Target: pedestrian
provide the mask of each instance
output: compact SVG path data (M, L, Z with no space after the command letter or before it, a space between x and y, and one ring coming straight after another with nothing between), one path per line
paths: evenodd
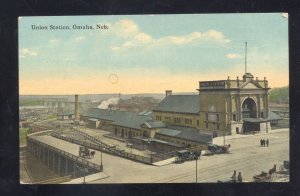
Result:
M234 170L234 172L231 178L233 182L234 181L235 183L236 179L236 170Z
M242 179L241 172L239 172L238 177L238 182L242 182Z
M267 138L266 142L267 148L269 144L269 140Z
M264 147L265 145L265 140L263 138L262 143Z
M261 148L263 144L263 140L261 138L260 142Z

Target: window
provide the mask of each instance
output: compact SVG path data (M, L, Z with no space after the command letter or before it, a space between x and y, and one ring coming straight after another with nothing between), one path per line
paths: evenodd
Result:
M192 125L192 120L190 119L185 119L185 124Z
M156 115L156 120L162 121L160 120L162 120L162 116L158 115Z
M174 123L181 123L181 118L177 117L174 118Z
M217 130L219 130L219 124L217 124Z
M197 120L197 126L199 126L199 120Z
M163 117L166 118L164 119L170 121L171 119L171 117L167 116Z
M208 123L206 121L206 128L208 128Z
M219 122L220 120L220 115L218 114L216 114L217 121Z
M236 121L236 114L233 114L233 121Z
M264 118L264 112L261 112L261 118Z

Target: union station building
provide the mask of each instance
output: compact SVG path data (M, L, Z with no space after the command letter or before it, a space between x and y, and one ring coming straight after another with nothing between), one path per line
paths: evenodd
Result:
M209 81L199 81L199 95L172 95L172 91L166 91L166 97L158 106L154 111L155 117L156 120L160 120L168 124L173 124L197 128L201 132L210 132L215 136L235 134L241 134L254 131L267 132L271 129L270 122L281 119L277 115L269 111L269 106L268 97L270 88L269 88L267 79L259 80L256 76L256 78L250 73L246 73L241 79L238 77L233 80L228 76L227 80Z
M158 149L178 149L190 146L202 146L201 149L212 143L212 138L225 135L244 134L255 132L268 132L271 128L271 123L280 119L280 117L269 111L269 106L268 97L270 88L266 79L260 80L256 78L250 73L246 73L242 78L230 79L230 77L224 80L212 81L199 81L199 94L191 95L173 95L171 90L167 90L165 98L161 101L153 111L147 111L139 113L114 110L105 110L97 108L91 108L80 115L80 120L85 122L88 127L110 131L111 135L122 138L126 140L134 139L136 144L147 145L147 141L151 140Z

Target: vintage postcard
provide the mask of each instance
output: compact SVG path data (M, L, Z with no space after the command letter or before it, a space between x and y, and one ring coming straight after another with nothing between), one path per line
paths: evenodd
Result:
M255 14L181 14L159 15L127 15L53 16L19 17L19 95L20 183L28 184L61 184L156 183L237 183L260 182L289 182L289 90L288 13L257 13Z

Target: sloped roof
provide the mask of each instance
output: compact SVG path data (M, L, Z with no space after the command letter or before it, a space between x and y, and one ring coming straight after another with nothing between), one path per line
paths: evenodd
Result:
M270 111L268 117L269 118L244 118L243 121L255 123L262 122L267 122L275 120L282 120L282 118L278 115L275 113Z
M91 108L86 111L86 112L81 115L83 116L87 116L91 118L105 120L113 121L113 123L111 124L132 128L139 129L141 124L142 124L146 121L149 121L153 119L149 116L139 115L138 113L132 112L122 111L110 110L95 108Z
M175 126L168 126L170 127L160 129L158 132L160 134L175 137L188 140L193 141L200 143L207 144L212 143L212 136L211 134L201 133L196 129L194 128L185 127Z
M281 120L284 119L275 113L271 111L270 110L268 117L269 120Z
M161 121L148 121L144 123L142 124L144 124L149 128L162 128L167 126Z
M173 112L181 113L185 113L198 114L200 111L200 106L199 95L169 95L169 96L162 100L158 105L153 111Z

